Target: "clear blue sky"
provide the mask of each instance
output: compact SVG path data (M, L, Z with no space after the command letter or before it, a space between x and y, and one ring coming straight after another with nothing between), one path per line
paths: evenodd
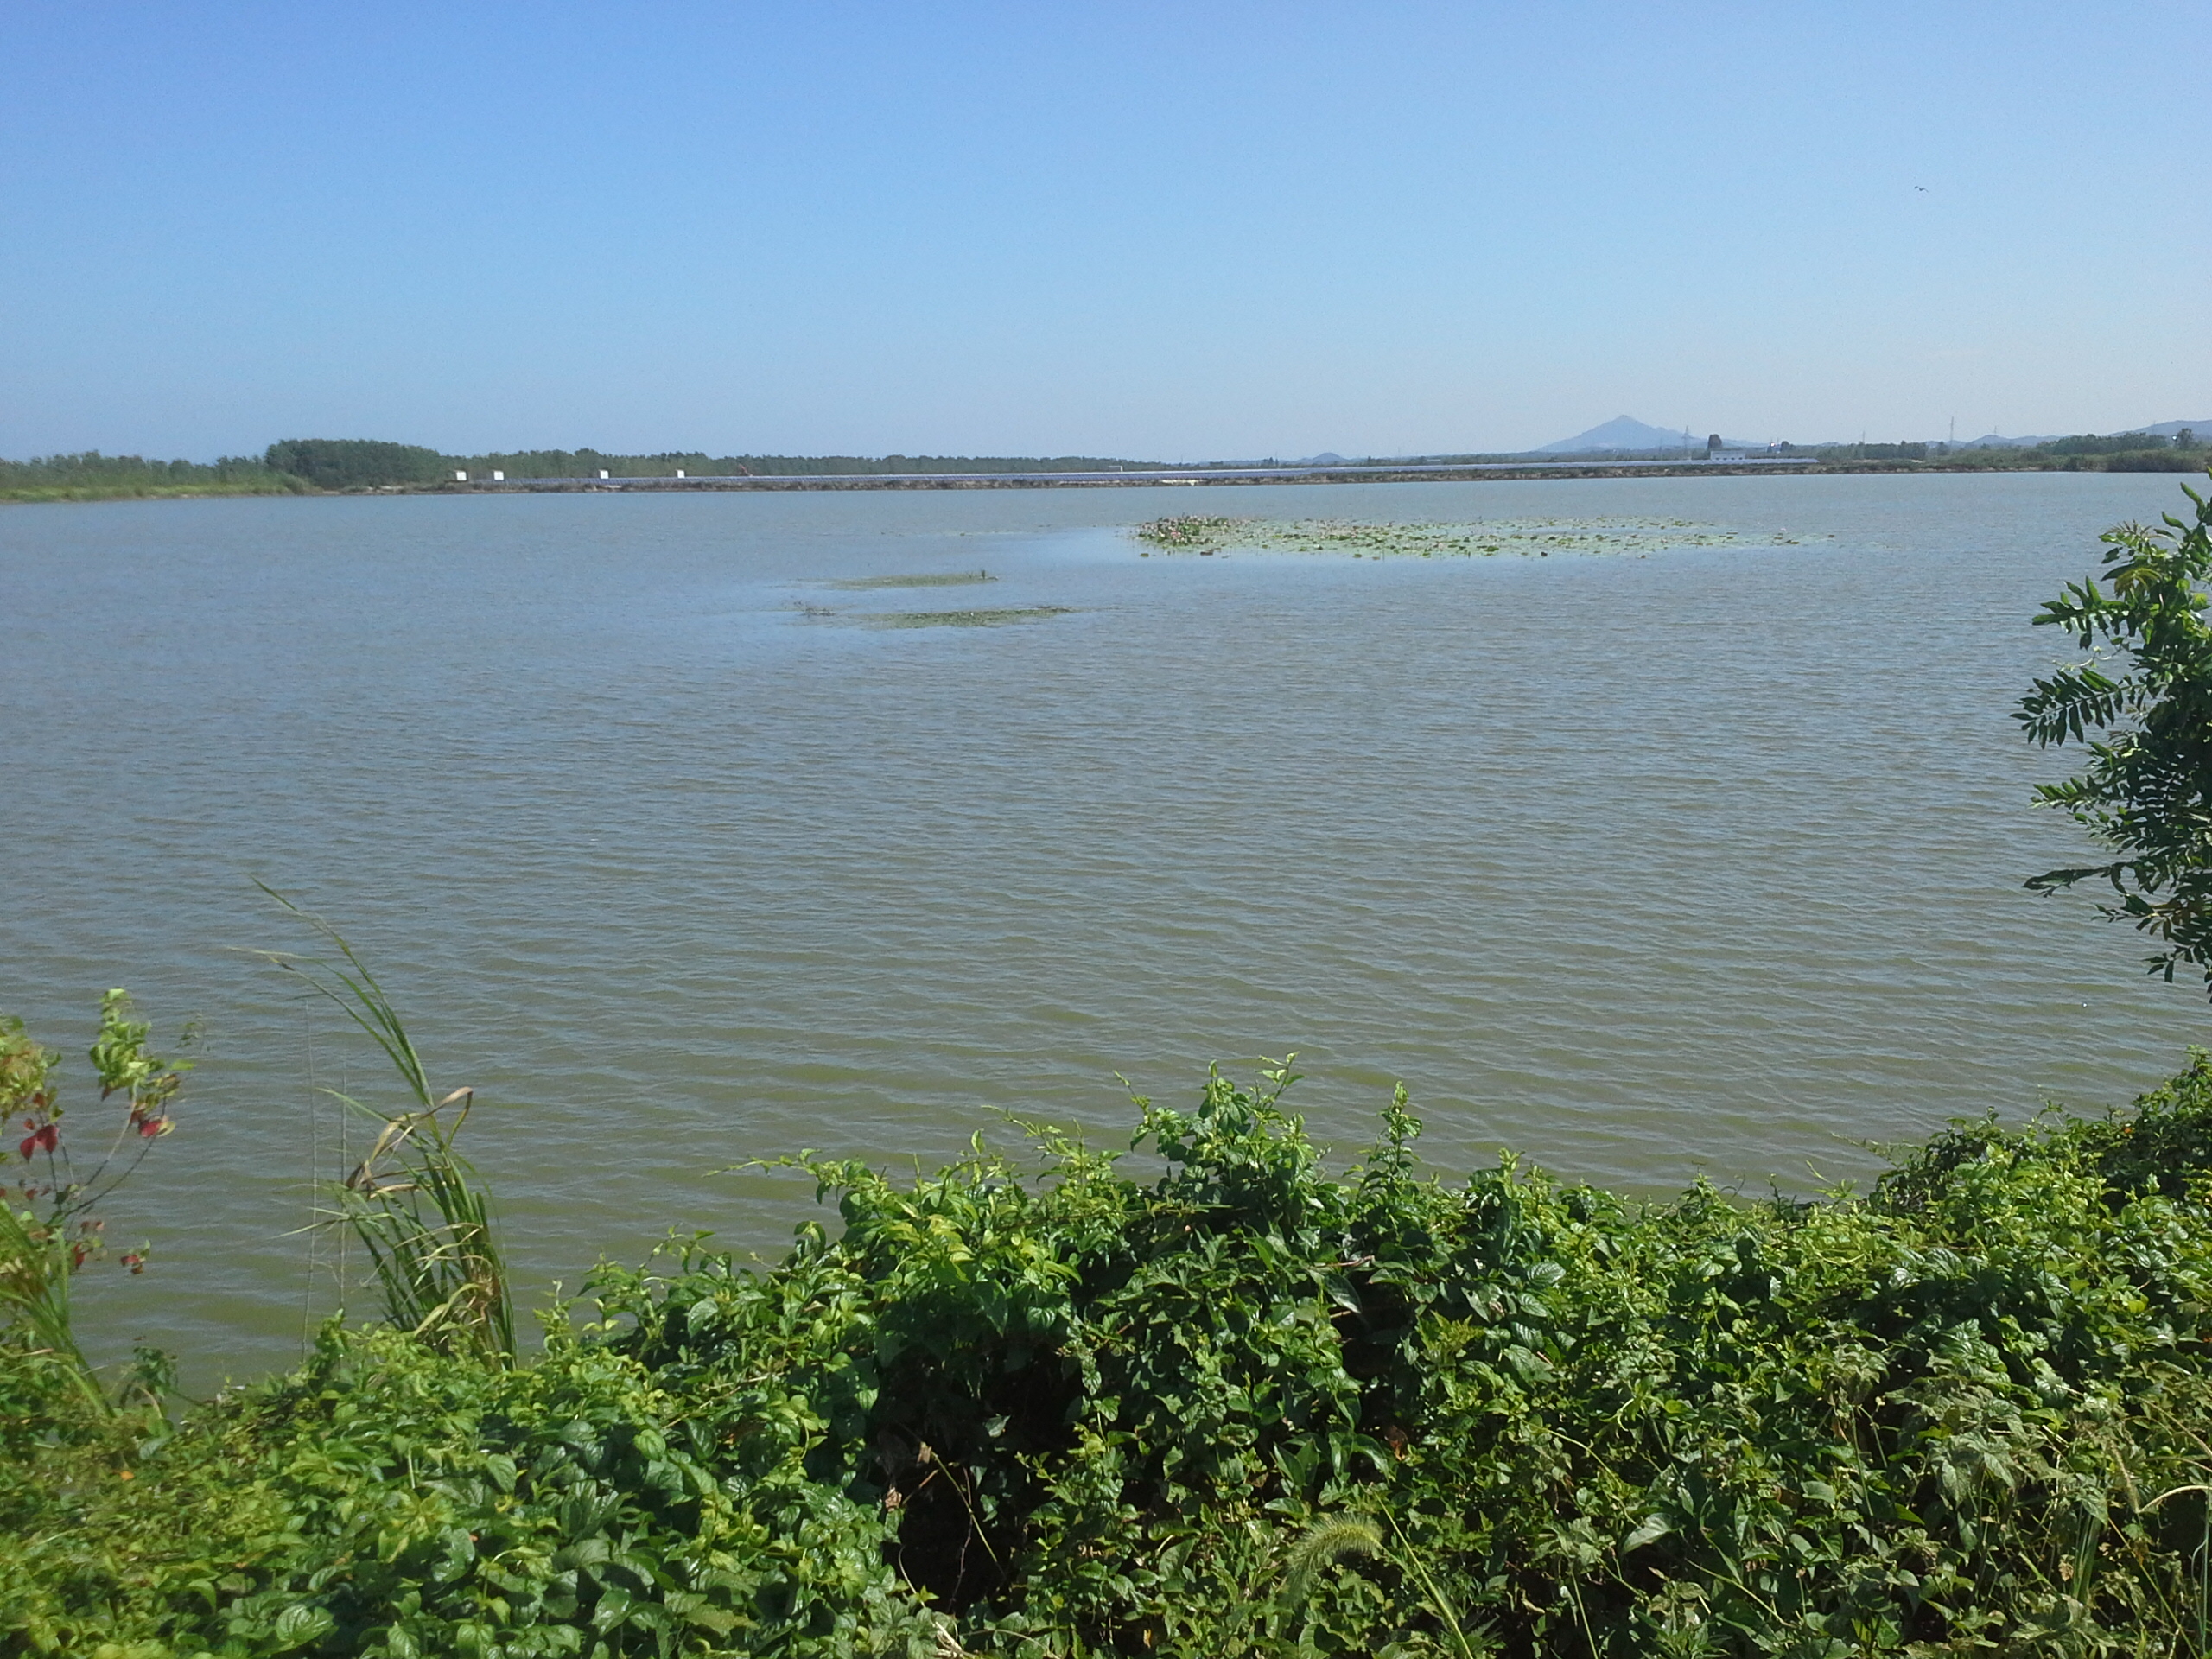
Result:
M1177 458L1522 448L1619 415L1758 439L2096 430L2212 413L2212 7L2203 3L1808 5L785 4L113 4L10 0L0 25L0 454L99 448L207 458L296 435L376 435L463 450L548 446L727 452L1082 453Z

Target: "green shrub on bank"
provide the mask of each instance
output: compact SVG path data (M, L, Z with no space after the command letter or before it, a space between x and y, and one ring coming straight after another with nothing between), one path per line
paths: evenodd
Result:
M553 1655L720 1648L752 1654L879 1652L926 1646L936 1628L881 1569L879 1516L804 1475L804 1420L753 1436L744 1469L709 1466L681 1426L686 1406L625 1356L556 1331L541 1361L520 1371L448 1359L390 1329L347 1333L332 1326L299 1374L207 1408L143 1459L119 1436L60 1438L34 1477L49 1491L41 1536L0 1566L0 1598L23 1650L91 1654L114 1642L123 1653Z
M1962 1124L1904 1158L1869 1197L1745 1204L1702 1185L1670 1205L1639 1205L1512 1164L1448 1184L1418 1169L1402 1097L1361 1166L1333 1178L1279 1097L1284 1072L1249 1090L1216 1077L1188 1112L1145 1106L1142 1132L1167 1173L1139 1183L1104 1154L1040 1135L1041 1169L983 1152L908 1184L849 1161L801 1160L841 1210L842 1235L810 1228L781 1265L754 1272L696 1243L596 1281L594 1319L552 1322L542 1358L508 1369L378 1330L330 1329L297 1375L200 1408L156 1445L146 1419L93 1420L18 1344L0 1370L11 1468L0 1478L0 1624L19 1651L106 1654L2170 1654L2202 1652L2212 1432L2212 1060L2111 1120Z

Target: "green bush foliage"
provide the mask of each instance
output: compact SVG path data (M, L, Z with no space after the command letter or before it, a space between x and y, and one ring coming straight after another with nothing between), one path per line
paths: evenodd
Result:
M2085 881L2113 893L2099 908L2107 919L2126 920L2161 947L2148 961L2149 970L2170 980L2182 963L2201 969L2212 994L2212 633L2205 586L2212 573L2212 499L2183 486L2196 511L2189 521L2169 512L2159 528L2125 523L2104 532L2102 569L2047 603L2034 620L2066 634L2084 656L2036 681L2014 713L2028 739L2045 747L2078 742L2087 752L2080 774L2035 790L2037 803L2063 811L2116 857L2101 863L2050 870L2027 881L2030 890L2059 893Z
M1745 1202L1701 1185L1671 1205L1641 1205L1506 1161L1459 1182L1424 1172L1402 1093L1361 1164L1335 1176L1282 1100L1283 1067L1248 1090L1217 1074L1187 1111L1139 1103L1158 1179L1049 1131L1018 1161L985 1150L908 1183L848 1160L793 1160L836 1203L842 1231L809 1227L779 1265L749 1270L696 1239L596 1279L590 1303L550 1319L543 1357L515 1367L334 1322L299 1373L197 1408L179 1428L92 1414L19 1343L0 1369L9 1467L0 1476L0 1624L16 1651L106 1655L1154 1654L2196 1654L2202 1651L2212 1426L2212 1058L2109 1119L1961 1123L1903 1158L1869 1195Z
M270 470L296 478L315 488L327 490L431 484L452 478L449 462L435 449L418 446L372 440L292 439L270 444L264 459Z

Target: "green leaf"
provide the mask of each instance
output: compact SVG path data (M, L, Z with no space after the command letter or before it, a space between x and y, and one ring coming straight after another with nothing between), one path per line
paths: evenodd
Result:
M271 1628L271 1637L277 1651L289 1650L320 1639L335 1628L335 1619L323 1606L304 1603L290 1605L279 1613Z

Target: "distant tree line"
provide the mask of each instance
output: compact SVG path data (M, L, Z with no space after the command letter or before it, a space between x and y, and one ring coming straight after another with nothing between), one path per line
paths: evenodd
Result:
M209 463L83 452L0 461L0 500L78 499L156 495L270 493L438 486L465 473L469 482L488 481L495 471L513 480L558 478L668 479L680 471L692 477L1153 471L1172 463L1104 457L709 455L701 451L619 455L588 448L454 455L423 446L362 439L288 439L270 445L262 456L228 456ZM1774 454L1811 457L1831 466L1878 463L1997 470L2194 471L2207 465L2207 442L2185 428L2172 438L2145 432L2070 435L2031 446L1965 448L1921 442L1775 447ZM1434 455L1421 458L1433 464L1528 459L1506 455ZM1590 461L1675 458L1671 451L1566 458ZM1708 454L1726 455L1707 440Z
M1886 461L1920 461L1927 459L1932 449L1941 451L1944 446L1917 442L1877 443L1862 442L1851 445L1821 447L1810 452L1825 461L1877 460ZM1789 453L1804 453L1785 447Z
M2169 439L2160 435L2137 432L2107 435L2082 435L2054 440L2037 447L2037 454L2063 461L2066 469L2123 471L2194 471L2206 465L2204 448L2192 429L2185 428Z
M2172 440L2160 435L2140 432L2120 433L2108 435L2081 435L2052 440L2037 447L2044 453L2061 455L2102 455L2133 452L2198 448L2192 430L2185 429Z
M323 490L431 484L451 477L453 468L435 449L394 442L362 440L291 439L270 444L264 458L267 466Z
M496 471L509 480L596 477L602 470L613 478L671 477L680 471L690 476L778 476L952 473L1030 473L1150 469L1163 463L1084 456L1039 457L709 455L703 452L665 452L652 454L615 454L588 448L450 455L423 447L368 440L292 439L270 445L264 458L268 467L326 490L423 486L451 481L461 472L472 482L486 480Z
M153 460L134 455L111 456L89 451L33 457L24 461L0 461L0 499L25 500L87 499L184 494L296 493L308 486L302 480L270 467L262 457L225 457L213 463Z
M2205 442L2186 427L2172 437L2140 431L2101 435L2085 434L2049 440L2034 445L1959 447L1941 443L1869 443L1822 446L1808 451L1781 445L1783 453L1810 453L1824 462L1847 465L1857 461L1937 461L1949 468L1967 467L1995 470L2074 470L2180 472L2200 470L2207 464Z

